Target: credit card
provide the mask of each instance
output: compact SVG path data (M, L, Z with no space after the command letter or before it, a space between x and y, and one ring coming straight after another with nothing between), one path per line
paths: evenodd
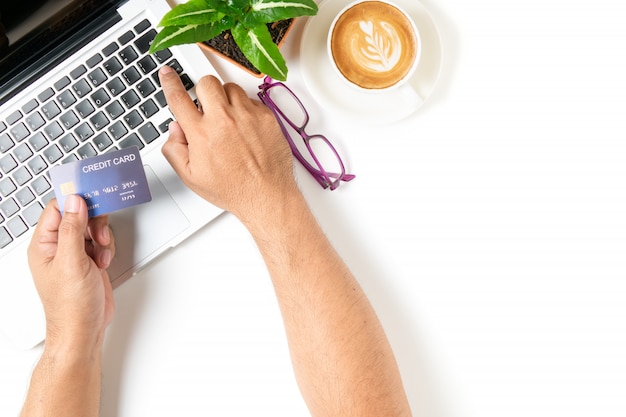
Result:
M96 216L148 202L152 199L138 147L130 147L124 149L56 166L51 168L50 174L59 207L62 212L66 196L72 194L76 194L84 198L87 204L89 217Z

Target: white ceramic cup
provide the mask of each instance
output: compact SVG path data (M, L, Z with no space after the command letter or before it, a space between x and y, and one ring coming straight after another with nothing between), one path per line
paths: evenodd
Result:
M327 44L328 57L334 70L346 84L363 93L370 94L388 93L392 91L400 91L407 102L417 104L423 101L409 81L415 72L420 60L422 48L420 33L413 19L399 6L386 0L359 0L346 5L333 19L328 33Z

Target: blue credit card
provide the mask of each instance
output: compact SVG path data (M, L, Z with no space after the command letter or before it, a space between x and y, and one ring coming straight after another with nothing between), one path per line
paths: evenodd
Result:
M143 203L148 202L152 199L138 147L130 147L124 149L77 161L57 166L51 168L50 174L59 208L63 210L66 195L77 194L84 198L87 204L89 217L97 216Z

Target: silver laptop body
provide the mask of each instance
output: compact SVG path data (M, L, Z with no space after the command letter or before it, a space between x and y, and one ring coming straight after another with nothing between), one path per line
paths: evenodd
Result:
M167 136L166 127L172 116L163 98L156 73L161 65L171 65L178 70L194 98L193 85L205 74L218 75L201 51L194 45L173 48L158 55L147 56L146 47L155 32L155 26L169 7L165 0L111 0L105 1L67 0L69 20L75 19L71 8L100 7L95 20L87 19L76 28L73 43L64 41L72 37L66 34L56 49L50 48L19 71L0 69L0 220L0 331L18 348L31 348L45 339L45 327L43 311L28 269L26 253L39 212L54 195L47 172L50 167L61 163L128 146L139 146L153 198L151 202L111 214L111 225L116 237L117 254L109 270L114 288L133 275L166 250L178 244L220 214L221 210L201 199L185 187L159 151Z

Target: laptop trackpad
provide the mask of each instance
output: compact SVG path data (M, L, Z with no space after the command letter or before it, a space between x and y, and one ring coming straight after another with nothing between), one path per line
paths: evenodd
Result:
M176 236L189 226L189 222L151 168L145 164L145 171L153 201L110 214L110 224L116 241L116 254L108 270L111 281L123 280L137 271L134 267L138 264L142 266L153 257L163 250L169 247L168 243Z

